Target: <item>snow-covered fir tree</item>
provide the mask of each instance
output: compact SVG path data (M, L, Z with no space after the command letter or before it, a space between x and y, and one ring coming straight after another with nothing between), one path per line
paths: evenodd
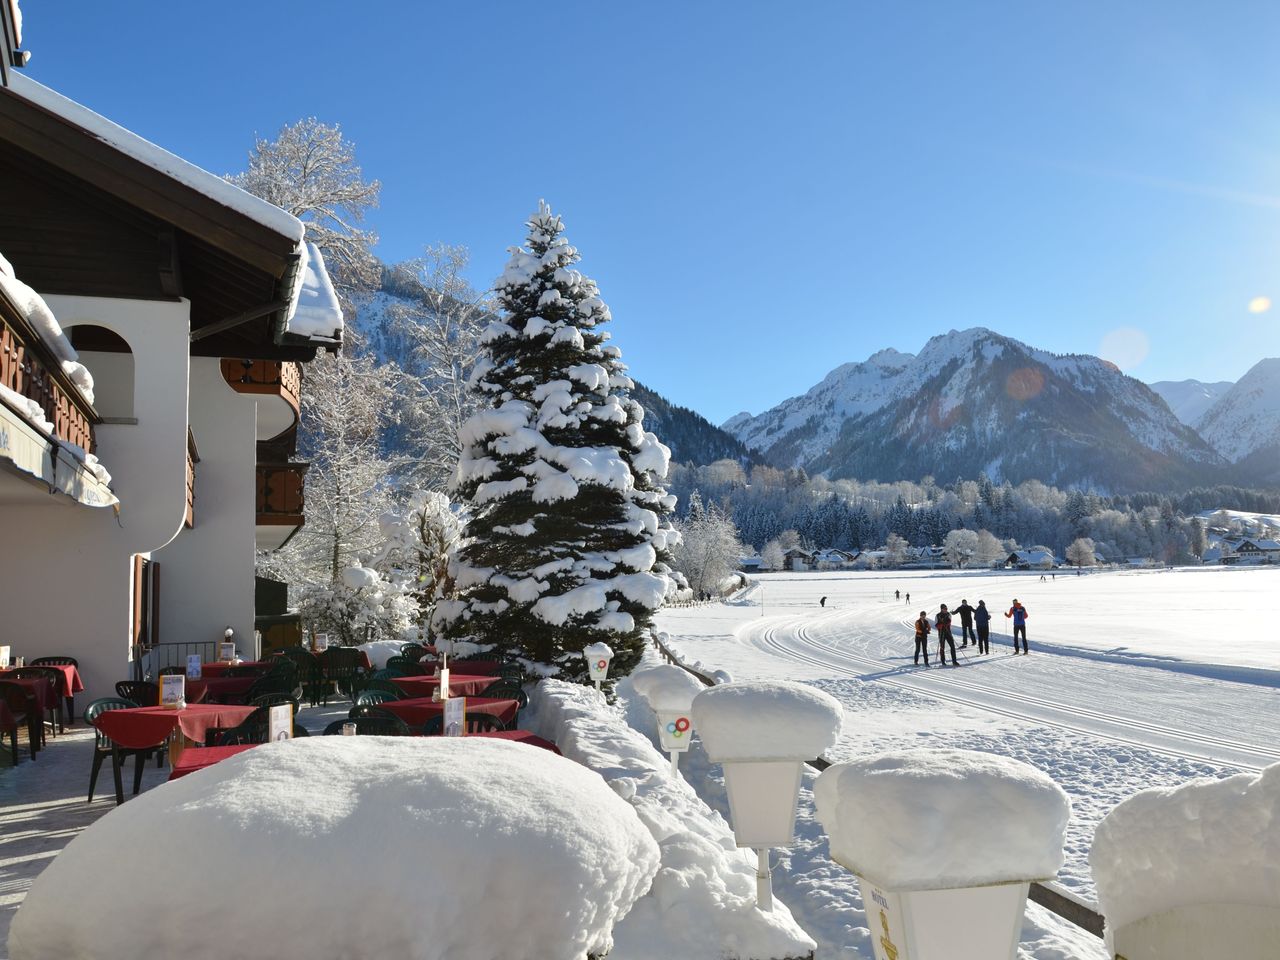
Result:
M614 649L613 672L626 673L639 659L650 617L673 585L665 559L678 537L668 521L676 501L664 488L670 451L643 427L643 408L628 395L633 384L602 326L611 316L594 283L572 267L580 257L563 235L563 224L543 202L529 222L526 245L516 248L495 287L503 318L490 324L471 382L483 406L464 423L454 493L470 510L468 524L452 562L457 598L438 603L432 619L433 631L447 639L471 641L502 656L517 656L540 675L583 680L588 676L580 651L591 642L604 641Z

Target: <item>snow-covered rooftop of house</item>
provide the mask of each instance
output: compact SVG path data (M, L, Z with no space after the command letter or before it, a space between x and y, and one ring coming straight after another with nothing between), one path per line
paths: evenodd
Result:
M1089 857L1101 907L1110 930L1182 906L1200 903L1256 904L1280 908L1280 831L1277 827L1277 813L1280 809L1280 764L1271 765L1258 774L1242 774L1219 781L1199 779L1174 787L1143 790L1119 804L1099 823Z
M310 241L302 243L300 252L302 259L299 266L297 287L292 309L286 321L285 328L287 332L318 339L340 340L344 324L342 309L321 253Z
M708 755L714 761L810 760L818 757L836 742L841 732L843 709L835 698L810 686L786 681L754 680L717 685L698 694L693 703L693 719Z
M1054 877L1063 863L1063 838L1071 810L1067 795L1048 775L1022 761L985 753L951 749L925 749L883 754L854 762L833 765L820 775L814 787L817 815L829 835L832 858L853 871L891 889L940 889Z
M304 230L299 220L275 205L250 194L219 177L181 158L22 74L11 73L10 90L21 97L78 126L121 152L291 240L296 244L302 243Z
M414 957L420 960L571 957L608 953L614 925L649 888L659 864L659 846L631 806L591 770L551 752L505 741L478 738L329 736L265 744L130 800L81 834L38 876L12 923L8 944L11 960L43 960L50 957L181 957L187 960L262 956L277 948L287 930L288 957ZM127 861L132 876L149 878L145 897L133 883L107 882ZM361 880L347 883L333 873L362 864ZM157 837L181 838L180 848Z

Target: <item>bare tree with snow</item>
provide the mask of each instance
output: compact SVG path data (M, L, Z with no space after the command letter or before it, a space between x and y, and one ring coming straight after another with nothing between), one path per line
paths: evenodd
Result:
M603 326L611 316L594 283L574 268L579 253L565 239L561 219L540 203L523 247L516 248L495 287L502 316L486 327L484 352L471 375L481 406L463 425L455 491L471 513L451 568L458 596L437 603L431 627L449 639L473 641L501 656L517 656L540 675L586 680L583 647L600 640L614 648L614 669L623 674L639 661L650 616L673 586L664 558L678 538L667 519L676 502L663 488L671 453L643 424L643 409L628 395L633 385Z
M944 540L943 547L944 556L949 564L957 568L965 568L975 557L978 550L978 535L975 531L964 529L957 529L949 532Z
M1084 566L1093 566L1096 562L1095 552L1096 544L1091 538L1081 537L1072 542L1066 550L1066 557L1067 561L1078 568Z
M673 566L684 574L695 593L719 593L722 583L739 569L744 550L732 519L715 505L704 506L695 492L688 516L675 525L681 535L681 542L673 552Z
M244 190L277 205L306 224L308 238L319 247L337 285L355 288L375 285L380 275L380 265L370 250L377 241L376 234L360 227L368 210L378 205L379 181L366 181L355 157L354 144L344 138L339 127L308 118L283 127L274 141L258 139L250 153L248 171L226 178Z
M905 564L910 547L909 543L902 537L896 533L890 533L886 539L885 548L885 564L890 567L899 567Z

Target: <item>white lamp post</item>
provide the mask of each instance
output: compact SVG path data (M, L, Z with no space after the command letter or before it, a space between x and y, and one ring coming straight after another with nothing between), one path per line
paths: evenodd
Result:
M814 788L817 816L828 833L831 858L857 875L877 960L1014 960L1030 881L1053 877L1061 866L1063 837L1071 809L1065 793L1047 775L1026 763L1008 758L962 750L918 750L869 757L858 762L832 765L818 777ZM973 817L974 810L999 811L999 816Z
M1280 805L1280 764L1274 764L1256 775L1242 774L1220 781L1193 780L1176 789L1159 788L1141 791L1117 805L1098 825L1090 852L1090 865L1097 886L1099 906L1106 919L1105 931L1107 954L1138 960L1197 960L1214 957L1262 960L1275 957L1280 939L1280 883L1276 883L1276 810Z
M587 662L590 677L593 681L597 690L601 690L603 681L607 679L609 667L613 654L612 649L601 641L587 645L583 650L583 655Z
M757 850L757 905L763 912L773 910L768 850L775 846L789 846L793 839L796 808L803 762L819 757L839 736L843 711L838 701L826 693L802 684L780 681L747 681L724 684L701 691L693 702L692 715L709 758L723 767L736 845Z
M633 687L644 698L656 715L660 745L670 754L672 777L679 777L678 756L689 749L694 731L691 709L692 701L703 689L702 684L686 671L674 665L663 664L634 672L631 676Z

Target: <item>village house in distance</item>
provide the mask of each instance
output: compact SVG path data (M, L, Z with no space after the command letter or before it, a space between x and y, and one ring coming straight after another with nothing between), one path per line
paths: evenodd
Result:
M277 549L303 522L303 464L295 462L301 364L341 344L344 321L324 264L297 219L167 152L20 74L20 44L8 0L3 0L4 67L0 72L0 530L0 582L5 600L5 635L14 657L75 656L90 698L110 693L114 682L200 653L209 660L229 626L244 657L256 656L254 549Z

